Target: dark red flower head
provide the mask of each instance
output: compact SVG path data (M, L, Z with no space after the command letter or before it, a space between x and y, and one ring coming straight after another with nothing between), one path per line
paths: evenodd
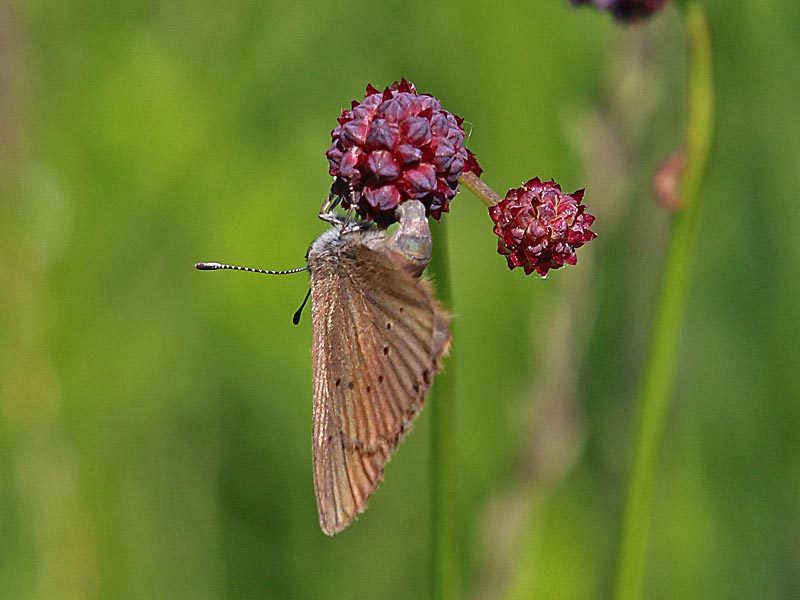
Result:
M510 270L521 266L527 275L535 271L545 277L550 269L558 269L566 264L573 265L577 262L576 249L595 238L596 234L589 229L596 218L585 212L585 206L581 204L585 190L579 190L571 194L562 192L560 185L552 181L542 183L539 178L534 178L519 188L509 190L505 198L496 205L489 208L489 214L495 224L494 233L499 236L498 252L506 257Z
M438 220L443 212L449 212L449 202L458 190L458 177L465 171L482 172L474 155L464 147L463 119L443 109L439 100L427 94L419 95L413 85L404 79L381 92L369 85L363 102L353 102L351 110L344 110L338 120L339 124L332 132L332 144L326 153L334 181L330 192L342 197L343 207L353 206L362 217L387 225L395 220L394 210L399 204L410 199L420 200L425 206L428 214Z
M589 4L594 5L597 9L610 11L619 22L631 22L643 19L662 9L668 0L572 0L572 5Z

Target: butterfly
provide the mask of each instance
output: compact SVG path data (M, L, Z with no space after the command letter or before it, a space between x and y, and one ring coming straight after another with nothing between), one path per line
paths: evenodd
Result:
M449 316L435 296L431 282L420 275L431 259L432 240L424 205L414 200L402 203L397 210L399 226L393 235L369 223L343 218L329 211L319 216L333 225L309 247L306 267L289 271L271 271L200 262L197 269L229 268L268 273L288 273L307 269L310 273L313 391L312 452L314 485L321 529L330 536L345 529L357 516L365 511L370 497L381 482L386 464L423 406L433 380L450 345Z

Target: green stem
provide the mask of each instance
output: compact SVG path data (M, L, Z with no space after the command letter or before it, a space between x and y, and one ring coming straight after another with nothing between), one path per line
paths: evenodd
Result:
M472 172L464 172L459 178L459 183L463 185L488 206L492 206L500 202L502 199L495 191Z
M456 519L456 416L455 359L451 347L451 354L445 361L443 371L437 375L428 407L431 417L432 428L430 445L431 487L432 491L431 520L431 569L432 597L436 600L455 600L459 594L459 561ZM436 227L433 257L429 268L435 279L438 296L448 311L452 311L452 306L446 226L443 221Z
M699 197L713 130L713 103L712 54L709 25L700 2L689 0L686 4L685 18L690 45L687 137L686 144L686 166L682 183L682 210L676 214L655 321L651 349L641 392L639 430L624 516L615 592L616 600L637 600L642 595L651 522L654 488L667 411L674 384L682 322L684 316L695 251Z

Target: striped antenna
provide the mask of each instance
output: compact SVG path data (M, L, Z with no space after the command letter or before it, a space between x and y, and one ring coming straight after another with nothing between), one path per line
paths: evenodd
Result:
M213 262L203 262L201 263L196 263L195 268L199 270L224 270L222 269L243 271L266 274L273 275L284 275L296 273L308 270L308 266L286 270L272 270L252 268L251 267L237 266Z

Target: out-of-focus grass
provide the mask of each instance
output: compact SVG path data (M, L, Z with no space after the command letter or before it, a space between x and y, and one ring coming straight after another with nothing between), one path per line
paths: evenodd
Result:
M485 208L467 193L457 198L449 216L458 353L459 519L467 597L599 598L610 594L631 436L635 394L667 221L650 200L649 175L680 139L682 46L670 12L642 27L622 29L590 10L572 11L566 2L486 3L270 4L243 2L12 3L0 12L0 598L291 598L418 597L428 589L428 421L425 413L393 461L367 513L344 534L329 540L318 531L311 483L309 322L292 328L290 318L306 290L305 276L274 278L193 271L196 260L217 259L276 268L299 266L309 242L324 228L315 215L329 184L324 154L337 113L370 82L383 86L404 75L475 125L470 142L494 188L508 188L534 175L556 178L567 190L585 186L600 238L581 250L578 267L556 272L545 282L509 272L496 254ZM800 363L800 248L794 241L800 124L793 105L800 94L798 9L788 0L737 6L707 2L717 45L719 123L701 220L702 237L659 481L647 590L649 597L785 598L800 591L800 419L796 365ZM564 387L545 384L555 372L568 389L565 418L538 409ZM556 426L576 426L564 447L533 443ZM561 331L570 331L569 361L557 361ZM553 326L567 306L576 319L571 330Z

